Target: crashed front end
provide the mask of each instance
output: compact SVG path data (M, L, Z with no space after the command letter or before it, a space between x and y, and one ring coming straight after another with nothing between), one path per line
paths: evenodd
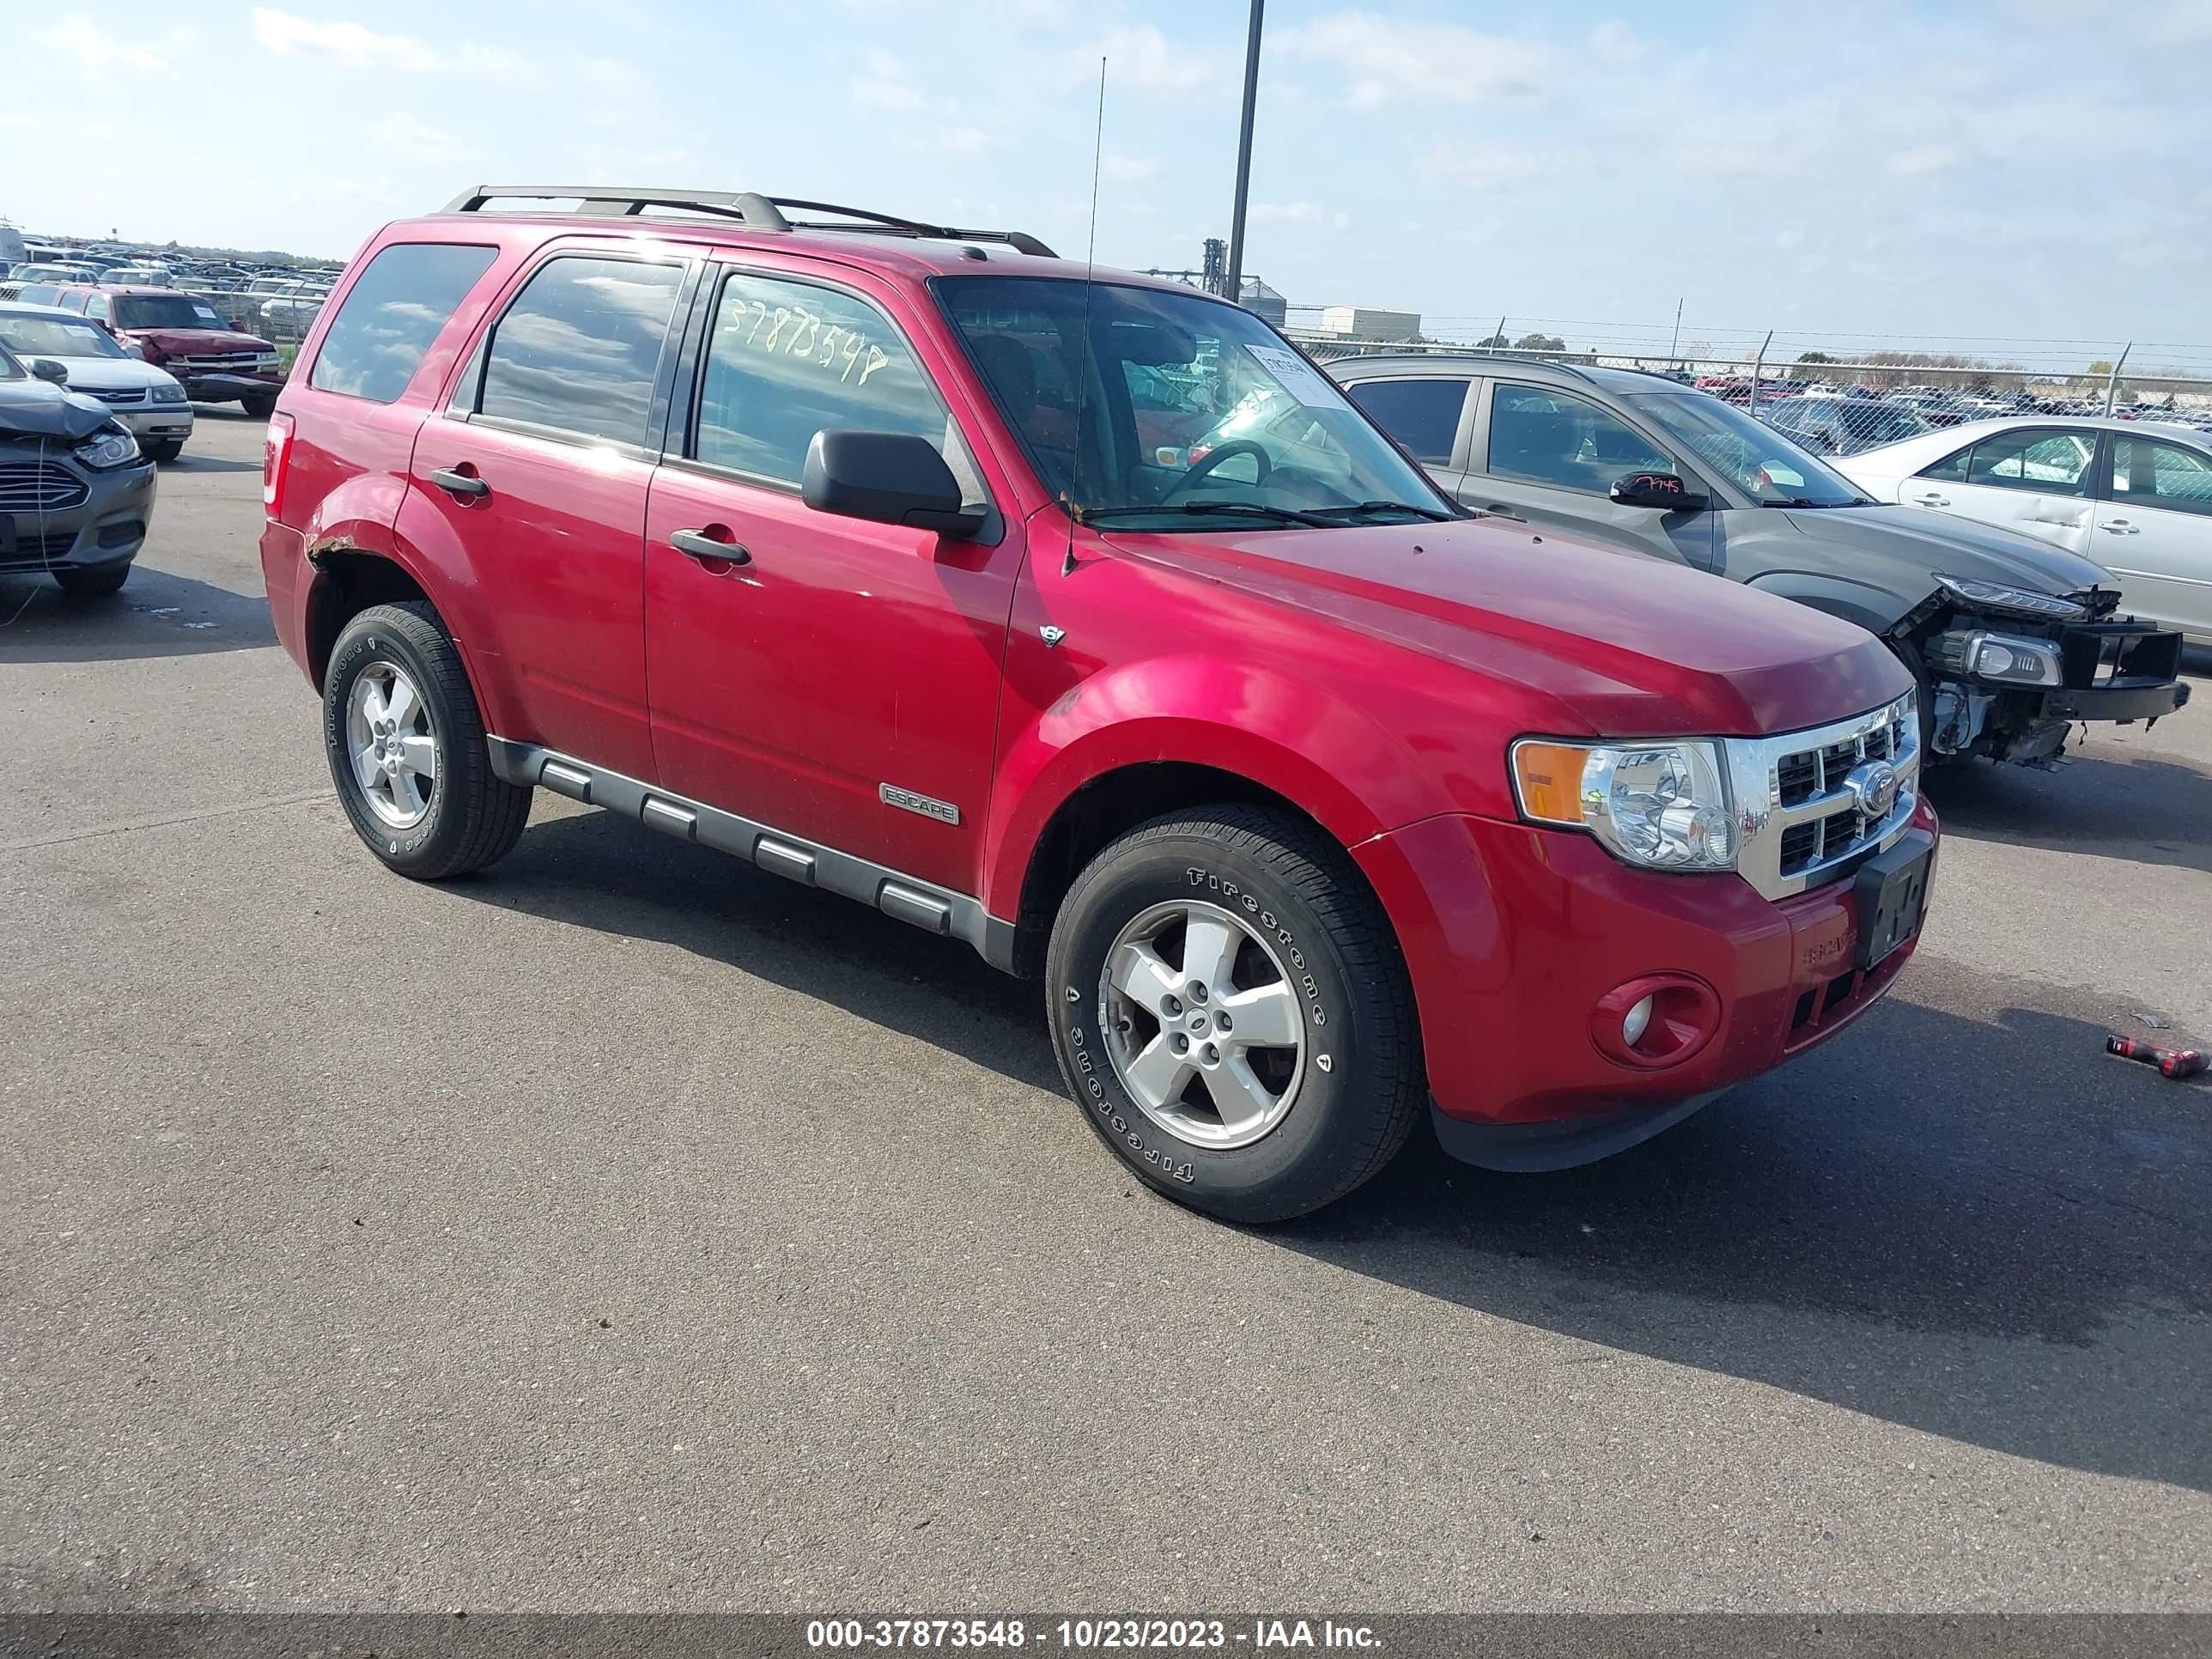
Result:
M2153 722L2186 704L2191 688L2179 678L2184 636L2178 632L2115 615L2120 594L2099 586L2063 597L1937 574L1937 591L1899 623L1893 635L1922 663L1931 712L1929 745L1936 756L2036 763L2059 757L2075 721Z

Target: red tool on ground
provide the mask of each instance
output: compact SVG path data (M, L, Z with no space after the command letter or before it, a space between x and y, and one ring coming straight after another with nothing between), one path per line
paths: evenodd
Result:
M2207 1072L2209 1061L2200 1051L2166 1049L2118 1035L2107 1036L2107 1053L2157 1067L2163 1077L2177 1079L2185 1079Z

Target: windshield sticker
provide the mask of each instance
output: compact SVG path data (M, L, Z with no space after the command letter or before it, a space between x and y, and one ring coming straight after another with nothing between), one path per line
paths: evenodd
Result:
M1764 482L1778 487L1792 488L1802 488L1806 481L1802 475L1778 462L1769 461L1761 469L1760 477Z
M1338 395L1326 380L1298 354L1286 347L1247 343L1245 349L1298 403L1310 407L1334 409L1339 404Z

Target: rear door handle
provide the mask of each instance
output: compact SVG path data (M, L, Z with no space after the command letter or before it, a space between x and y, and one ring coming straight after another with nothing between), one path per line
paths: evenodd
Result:
M2126 535L2140 533L2140 527L2126 520L2115 519L2101 523L2099 527L2111 533Z
M431 483L458 498L479 499L489 495L490 487L487 482L470 472L441 469L434 471L428 475Z
M735 541L726 526L711 526L702 529L678 529L670 533L670 544L678 550L699 562L711 570L718 565L724 568L750 564L752 558L748 550Z

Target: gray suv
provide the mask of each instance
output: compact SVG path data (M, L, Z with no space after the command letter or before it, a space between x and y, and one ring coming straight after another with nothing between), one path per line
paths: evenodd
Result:
M2062 751L2072 721L2154 720L2183 706L2191 689L2178 679L2182 635L2117 616L2118 585L2103 568L2057 547L2007 532L1879 504L1788 437L1722 400L1655 374L1495 356L1395 354L1345 358L1325 366L1360 406L1469 510L1679 562L1784 595L1858 623L1881 637L1921 680L1924 753L2039 763Z

